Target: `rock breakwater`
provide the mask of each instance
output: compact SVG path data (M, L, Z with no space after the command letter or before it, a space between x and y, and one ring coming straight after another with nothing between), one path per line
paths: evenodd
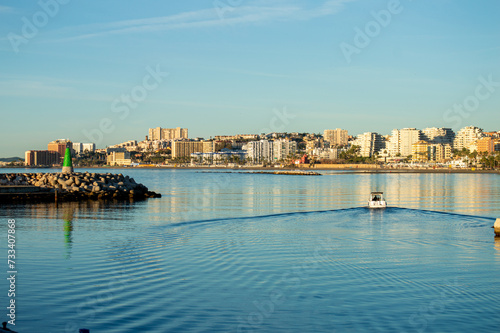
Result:
M22 187L34 187L36 194L30 195L30 193L12 193L2 196L3 201L40 199L39 192L46 192L46 197L51 200L64 201L74 201L90 199L140 199L161 197L161 194L149 191L147 187L142 184L137 183L133 178L119 174L105 173L107 174L86 172L84 173L30 173L0 174L0 187L6 188L19 186Z

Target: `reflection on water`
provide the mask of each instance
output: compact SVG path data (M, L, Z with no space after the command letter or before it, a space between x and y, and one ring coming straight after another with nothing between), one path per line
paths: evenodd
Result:
M147 185L150 189L163 194L161 199L147 202L149 217L159 222L197 219L197 216L217 217L226 216L244 216L295 211L333 209L366 206L370 191L383 191L390 206L454 212L465 214L496 217L500 215L500 177L496 174L436 174L430 173L418 174L396 173L375 174L325 171L323 176L313 177L213 172L209 173L190 170L149 170L127 169L116 171L129 175L138 181ZM109 172L109 169L92 169L91 172ZM15 169L5 169L0 172L8 172ZM90 204L89 210L96 209Z
M157 183L155 190L166 194L159 205L149 202L150 211L161 224L167 218L174 221L195 219L199 215L216 218L222 216L243 216L296 211L332 209L366 206L369 193L376 190L383 191L390 206L454 212L472 215L493 216L500 216L500 183L498 175L490 174L362 174L338 173L314 177L214 173L193 173L189 171L183 171L176 173L157 173L166 177Z
M367 174L329 173L320 177L203 173L186 170L131 170L123 172L163 194L162 198L133 203L92 201L72 203L21 205L3 205L0 210L0 218L16 218L19 271L19 331L36 332L41 321L52 332L77 332L78 328L87 327L96 332L216 332L237 331L239 327L261 332L403 331L456 332L459 323L463 331L489 331L500 323L498 317L500 293L495 288L500 269L500 239L494 238L492 217L500 217L500 186L498 175L438 174ZM366 205L369 193L375 190L384 191L390 207L384 210L353 208ZM422 211L418 209L478 215L468 216ZM1 251L6 252L6 240L1 238ZM278 290L284 298L282 303L275 297ZM0 223L0 232L5 233L6 225ZM0 301L5 302L7 295L1 294Z
M63 212L64 228L64 236L66 247L66 258L70 258L71 254L72 241L73 221L74 216L75 212L75 207L72 205L68 205L64 208Z
M495 240L494 245L495 249L497 252L496 251L497 257L498 255L500 259L500 237L495 237Z
M256 331L328 332L418 331L423 329L423 319L427 318L425 330L431 332L455 332L459 321L464 331L478 331L498 324L497 316L500 293L494 286L500 270L497 256L487 254L499 250L491 229L492 219L394 208L371 210L364 208L317 212L281 214L271 216L189 221L167 225L144 224L140 222L141 208L135 206L134 225L128 225L128 215L115 216L113 206L100 206L107 214L101 219L80 219L81 205L75 204L60 208L60 217L72 220L71 256L63 258L58 254L68 249L53 242L61 237L61 230L42 233L29 230L22 231L23 238L30 239L30 246L23 246L23 291L19 297L27 314L19 317L19 326L26 331L34 331L40 319L55 332L74 332L80 327L90 327L91 331L130 332L141 330L152 332L179 332L238 331L238 327ZM272 299L273 311L263 314L260 309L269 309ZM446 304L437 310L433 307L437 301ZM252 313L260 313L261 319L253 317ZM99 232L88 229L88 223Z

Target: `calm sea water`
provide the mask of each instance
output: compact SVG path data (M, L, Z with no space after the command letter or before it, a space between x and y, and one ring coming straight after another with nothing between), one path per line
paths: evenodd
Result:
M500 274L500 240L494 240L492 227L495 217L500 217L500 176L492 174L374 174L328 173L320 177L196 172L192 170L127 170L118 170L162 194L162 198L133 203L107 203L97 202L0 206L0 259L6 276L7 242L7 219L16 219L17 234L16 330L20 332L78 332L78 328L88 328L92 332L456 332L491 332L499 329L500 291L497 287ZM384 191L391 207L383 211L371 211L363 207L371 190ZM0 285L2 308L7 306L8 285L5 279Z

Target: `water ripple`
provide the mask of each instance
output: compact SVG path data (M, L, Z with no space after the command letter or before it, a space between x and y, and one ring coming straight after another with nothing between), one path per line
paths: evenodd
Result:
M378 332L424 332L489 331L500 323L498 317L500 293L495 287L500 270L500 248L493 238L491 218L393 207L382 211L372 211L363 207L331 210L331 198L318 194L310 199L307 184L300 185L266 203L260 196L264 192L275 193L269 186L238 199L244 208L227 207L227 213L204 207L192 215L176 215L176 209L189 207L190 191L173 182L174 194L159 200L114 209L108 206L82 206L20 211L19 292L19 332L37 332L41 321L54 332L76 332L77 328L88 327L93 332L235 332L239 331L278 332ZM393 192L392 203L409 203L409 208L421 208L412 192ZM420 195L425 210L446 205ZM357 194L346 193L337 207L342 208ZM403 186L401 176L384 176L396 186ZM326 178L336 185L334 192L342 190L339 177ZM226 199L233 194L232 189L217 194ZM347 175L353 183L361 177ZM362 180L376 183L377 177ZM246 199L260 203L253 207ZM245 182L256 181L251 177L246 177ZM292 195L294 204L286 201ZM187 207L174 200L182 200Z

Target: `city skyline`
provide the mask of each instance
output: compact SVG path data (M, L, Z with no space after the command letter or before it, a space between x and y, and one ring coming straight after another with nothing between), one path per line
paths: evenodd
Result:
M351 0L320 1L312 5L304 0L256 1L188 1L166 4L152 0L147 6L113 1L102 3L48 0L39 2L7 2L0 6L0 52L2 59L0 79L2 114L0 157L22 156L28 149L45 149L45 143L58 138L69 138L76 142L93 142L91 134L98 130L103 135L97 146L104 147L128 140L145 138L144 129L157 126L189 128L191 138L263 131L320 133L329 128L343 128L356 135L370 131L386 135L396 128L448 127L456 131L471 124L487 131L498 129L497 116L500 103L500 74L498 67L500 23L496 17L500 4L492 0L477 4L460 1L413 2L408 0L366 2Z
M451 167L463 166L470 157L474 159L478 156L483 156L484 163L495 163L494 159L500 149L500 132L484 132L479 127L467 126L456 133L450 128L430 128L420 129L412 128L394 129L390 135L385 136L372 132L368 132L355 136L348 136L348 131L339 128L332 130L325 130L323 135L306 133L271 133L263 136L247 134L223 137L208 141L201 138L187 139L188 129L176 128L167 129L159 127L149 129L149 134L144 141L130 140L95 152L95 144L74 143L69 140L58 140L48 143L48 150L32 151L25 151L25 164L31 166L44 166L58 164L65 151L70 148L76 153L81 153L84 148L97 155L77 154L84 164L102 164L103 158L107 159L107 164L113 166L139 166L143 161L149 167L152 161L164 165L167 159L179 164L190 158L193 164L214 165L231 161L251 164L285 162L299 164L312 160L321 164L339 159L352 162L373 163L375 158L378 162L388 163L404 161L446 163ZM229 147L227 140L231 141Z
M486 133L496 132L500 134L500 130L488 131L472 125L468 125L463 127L456 131L450 128L445 128L429 127L423 128L405 127L398 129L393 129L389 134L372 131L367 131L355 134L351 133L347 130L339 128L335 129L326 129L318 133L313 133L301 131L295 132L275 132L278 133L286 133L290 134L297 133L318 135L325 138L325 133L327 132L338 131L345 132L345 142L336 142L342 144L347 144L347 138L353 138L353 140L349 139L351 143L357 141L354 139L362 137L367 134L377 135L383 138L390 138L394 135L395 131L408 130L415 130L425 135L426 130L451 130L452 134L455 135L461 131L468 128L476 128ZM95 149L103 149L109 147L120 146L124 142L117 142L104 146L98 146L92 142L85 143L75 141L70 138L58 138L49 143L49 145L60 140L68 140L74 144L81 145L93 145ZM216 139L221 135L215 135L208 137L179 137L174 139L177 140L186 140L190 141L196 139L223 141L227 139ZM39 142L38 144L32 144L31 147L17 157L21 157L28 151L45 151L48 144ZM262 134L271 134L269 133L236 133L229 136L248 136L257 137ZM174 141L173 136L172 138L164 139L151 138L149 134L143 137L151 141ZM131 140L124 141L125 143L136 142L136 143L142 141L133 139ZM178 127L177 130L183 130L187 136L188 129ZM148 132L151 134L152 130L158 130L160 127L150 128ZM10 156L0 156L0 158L15 157L14 155ZM164 130L170 131L174 131L177 129L169 129L161 128ZM256 137L253 141L260 141Z

